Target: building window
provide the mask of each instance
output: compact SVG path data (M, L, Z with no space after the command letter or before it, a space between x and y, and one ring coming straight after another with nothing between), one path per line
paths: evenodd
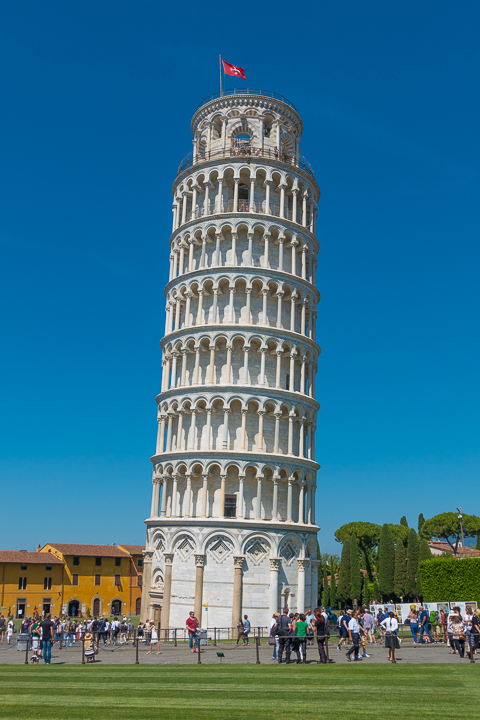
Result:
M73 559L73 565L75 566L79 566L80 564L80 558L78 556L74 556Z
M144 564L143 558L139 558L138 560L137 558L137 567L139 568L143 568L143 562Z
M27 569L27 565L22 565L20 569L22 570L20 571L26 571Z
M52 571L52 566L47 566L45 567L46 571Z
M120 567L121 565L121 558L117 557L116 559L115 557L115 567Z
M95 574L95 586L99 586L101 581L101 577L100 574Z
M77 574L72 574L72 585L74 586L78 586L79 584L79 575Z
M225 495L225 518L236 518L236 495Z
M142 586L143 579L143 575L141 574L140 573L137 577L137 586Z
M47 577L45 578L44 579L44 590L50 590L52 586L52 579L51 577Z
M95 566L101 566L102 564L102 558L100 557L96 557L95 560Z
M115 586L120 586L121 582L120 578L122 577L118 574L116 574L115 577Z
M23 590L27 588L27 578L25 577L20 577L19 579L18 588L19 590Z

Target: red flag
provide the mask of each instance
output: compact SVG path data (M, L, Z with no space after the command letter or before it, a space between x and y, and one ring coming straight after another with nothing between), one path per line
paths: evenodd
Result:
M240 77L245 80L246 80L244 69L242 67L238 67L227 62L222 60L225 73L229 75L234 76Z

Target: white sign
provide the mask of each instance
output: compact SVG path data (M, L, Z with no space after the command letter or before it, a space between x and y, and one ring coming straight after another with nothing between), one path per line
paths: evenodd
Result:
M84 613L86 612L86 605L84 604L82 604L81 608L81 612Z

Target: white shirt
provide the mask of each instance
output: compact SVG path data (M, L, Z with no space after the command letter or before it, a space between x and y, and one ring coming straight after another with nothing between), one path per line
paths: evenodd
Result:
M394 632L398 629L399 625L398 621L394 618L392 618L388 617L380 623L385 629L388 632Z
M349 620L348 625L348 630L352 633L356 633L360 634L361 631L360 626L357 619L353 617Z

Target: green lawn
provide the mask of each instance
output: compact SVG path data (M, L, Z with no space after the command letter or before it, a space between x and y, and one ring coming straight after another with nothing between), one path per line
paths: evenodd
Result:
M480 669L475 665L360 666L220 666L89 666L44 667L0 666L0 718L47 720L58 718L72 720L177 720L260 720L357 719L407 720L446 718L450 720L479 717Z

